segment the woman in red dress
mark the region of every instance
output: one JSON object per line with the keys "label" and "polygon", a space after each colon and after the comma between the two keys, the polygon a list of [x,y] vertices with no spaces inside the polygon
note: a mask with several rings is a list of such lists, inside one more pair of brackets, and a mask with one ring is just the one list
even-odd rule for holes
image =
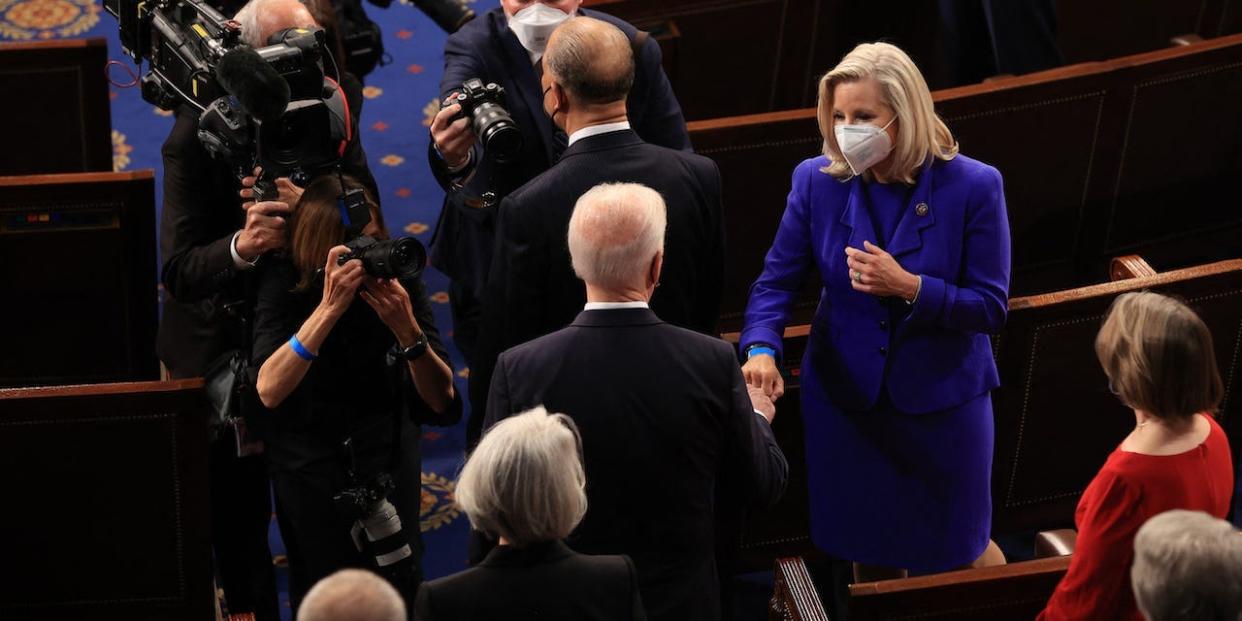
{"label": "woman in red dress", "polygon": [[1210,333],[1195,313],[1179,301],[1152,292],[1122,294],[1115,302],[1095,342],[1096,352],[1114,393],[1135,412],[1136,426],[1110,456],[1082,496],[1076,514],[1078,533],[1076,549],[1068,571],[1040,616],[1039,621],[1120,619],[1142,621],[1129,583],[1135,533],[1149,518],[1172,509],[1199,510],[1223,519],[1228,511],[1233,487],[1232,459],[1226,435],[1212,416],[1224,396]]}

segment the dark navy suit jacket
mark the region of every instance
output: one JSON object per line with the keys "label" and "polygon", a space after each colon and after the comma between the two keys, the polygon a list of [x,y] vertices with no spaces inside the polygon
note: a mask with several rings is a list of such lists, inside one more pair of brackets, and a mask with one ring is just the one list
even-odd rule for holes
{"label": "dark navy suit jacket", "polygon": [[[484,209],[466,203],[490,190],[496,194],[496,202],[554,164],[560,155],[555,126],[543,110],[541,89],[528,53],[509,29],[504,13],[499,7],[471,21],[449,37],[445,49],[445,68],[440,87],[441,99],[460,89],[464,81],[473,78],[496,83],[505,89],[506,106],[523,135],[524,145],[515,161],[501,166],[488,159],[476,145],[475,155],[478,165],[462,191],[448,195],[437,229],[431,255],[432,264],[481,298],[492,258],[494,208]],[[662,55],[656,41],[648,37],[636,59],[635,80],[626,105],[632,127],[646,142],[680,150],[691,150],[683,114],[662,67]],[[579,14],[613,23],[634,41],[639,31],[623,20],[591,10],[581,10]]]}
{"label": "dark navy suit jacket", "polygon": [[571,417],[579,428],[587,482],[588,511],[567,541],[574,550],[587,554],[627,554],[635,562],[648,619],[688,621],[721,619],[715,556],[716,515],[775,503],[784,491],[789,468],[767,422],[754,412],[734,351],[725,341],[665,323],[647,308],[582,311],[569,327],[505,351],[499,359],[487,406],[487,426],[539,405]]}
{"label": "dark navy suit jacket", "polygon": [[[937,160],[923,171],[887,249],[904,269],[923,278],[921,292],[909,312],[894,319],[891,305],[905,303],[855,291],[850,283],[844,247],[863,248],[863,242],[876,240],[859,177],[843,183],[820,170],[829,164],[825,156],[806,160],[796,168],[787,207],[760,277],[752,286],[740,346],[763,342],[780,348],[789,307],[813,265],[822,276],[823,287],[802,369],[803,381],[819,381],[836,407],[849,411],[867,411],[877,403],[883,386],[896,409],[911,414],[935,412],[958,405],[1000,385],[988,336],[999,331],[1005,322],[1011,262],[1009,231],[1001,177],[997,169],[961,155],[949,161]],[[818,404],[803,404],[812,412]]]}

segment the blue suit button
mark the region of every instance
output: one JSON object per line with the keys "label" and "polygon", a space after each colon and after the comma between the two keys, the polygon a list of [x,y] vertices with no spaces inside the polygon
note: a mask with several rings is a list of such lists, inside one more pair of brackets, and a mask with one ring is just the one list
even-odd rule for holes
{"label": "blue suit button", "polygon": [[888,325],[886,320],[881,320],[879,323],[879,327],[882,329],[886,329]]}
{"label": "blue suit button", "polygon": [[879,348],[879,352],[882,356],[887,354],[887,350],[886,346],[880,346]]}

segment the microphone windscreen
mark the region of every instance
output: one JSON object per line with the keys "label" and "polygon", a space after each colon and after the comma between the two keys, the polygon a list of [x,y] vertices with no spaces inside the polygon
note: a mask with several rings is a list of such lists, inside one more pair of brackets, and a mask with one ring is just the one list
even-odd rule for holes
{"label": "microphone windscreen", "polygon": [[290,92],[289,85],[279,73],[273,68],[253,49],[246,47],[238,47],[226,53],[221,59],[217,68],[217,77],[221,86],[238,100],[245,111],[251,116],[263,122],[276,120],[283,114],[290,100]]}

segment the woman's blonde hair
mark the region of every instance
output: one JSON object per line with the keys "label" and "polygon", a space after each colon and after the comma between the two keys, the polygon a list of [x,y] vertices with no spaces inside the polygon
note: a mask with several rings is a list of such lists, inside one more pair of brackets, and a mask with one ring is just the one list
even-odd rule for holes
{"label": "woman's blonde hair", "polygon": [[316,279],[318,270],[324,267],[330,249],[346,242],[346,227],[342,221],[339,201],[343,194],[342,181],[345,189],[362,188],[373,219],[380,229],[379,238],[387,238],[388,234],[381,212],[368,189],[350,176],[338,177],[332,174],[324,174],[311,182],[306,188],[294,209],[290,224],[290,256],[299,274],[299,280],[294,291],[305,291]]}
{"label": "woman's blonde hair", "polygon": [[1223,385],[1218,370],[1210,331],[1194,311],[1176,299],[1151,292],[1133,292],[1121,295],[1114,301],[1094,344],[1097,356],[1113,390],[1126,405],[1162,419],[1183,419],[1201,412],[1214,413],[1223,398]]}
{"label": "woman's blonde hair", "polygon": [[576,527],[586,512],[585,473],[581,458],[581,444],[577,429],[572,420],[563,414],[550,414],[541,406],[503,420],[488,430],[463,468],[455,492],[457,503],[467,515],[473,528],[495,536],[502,536],[514,547],[522,548],[532,544],[563,539]]}
{"label": "woman's blonde hair", "polygon": [[948,128],[935,112],[930,92],[922,75],[914,63],[899,47],[886,43],[865,43],[857,46],[834,68],[822,77],[819,84],[817,118],[824,144],[823,151],[831,163],[822,171],[838,179],[846,179],[854,175],[841,153],[835,137],[833,115],[835,86],[874,77],[879,85],[884,103],[894,111],[897,124],[897,137],[892,153],[891,178],[912,185],[918,170],[933,157],[945,160],[952,160],[958,154],[958,145]]}

